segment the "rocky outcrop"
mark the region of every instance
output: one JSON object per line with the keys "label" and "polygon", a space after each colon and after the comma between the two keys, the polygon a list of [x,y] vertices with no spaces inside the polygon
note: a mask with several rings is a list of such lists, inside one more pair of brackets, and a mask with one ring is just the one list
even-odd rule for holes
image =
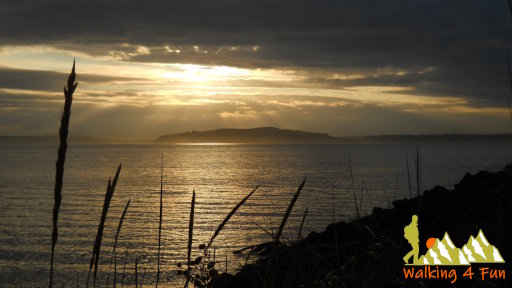
{"label": "rocky outcrop", "polygon": [[[420,255],[427,253],[426,240],[432,237],[442,239],[447,232],[456,247],[461,247],[466,243],[469,236],[478,234],[480,229],[484,230],[488,241],[498,248],[506,262],[512,260],[512,166],[508,165],[504,170],[494,173],[483,171],[473,175],[467,173],[452,191],[438,186],[425,192],[419,197],[395,201],[391,209],[374,208],[371,215],[348,222],[340,222],[328,225],[323,233],[312,232],[305,239],[286,245],[282,245],[273,253],[277,260],[271,272],[277,275],[270,287],[402,287],[407,284],[402,272],[403,264],[402,257],[412,248],[404,238],[403,228],[411,222],[411,215],[418,215],[418,225],[420,237]],[[268,243],[258,245],[258,260],[253,264],[245,265],[236,275],[220,274],[213,282],[215,287],[263,287],[267,265],[272,246]],[[459,280],[458,285],[468,285],[463,280]],[[480,282],[471,282],[471,287]],[[505,267],[510,271],[508,262]]]}

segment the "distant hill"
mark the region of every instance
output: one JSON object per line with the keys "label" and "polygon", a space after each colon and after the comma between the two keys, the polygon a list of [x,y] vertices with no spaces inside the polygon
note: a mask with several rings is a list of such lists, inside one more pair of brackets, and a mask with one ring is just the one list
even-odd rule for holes
{"label": "distant hill", "polygon": [[260,127],[262,128],[242,129],[220,129],[208,131],[196,131],[159,136],[153,143],[239,143],[270,144],[344,144],[373,143],[435,143],[464,142],[472,143],[477,142],[512,142],[512,134],[475,135],[467,134],[414,135],[386,135],[351,137],[334,137],[324,133],[307,132],[298,130],[287,130],[270,127]]}
{"label": "distant hill", "polygon": [[298,130],[283,130],[271,127],[260,127],[262,128],[244,129],[219,129],[211,131],[195,131],[161,136],[154,141],[157,143],[258,143],[273,144],[302,143],[306,144],[321,143],[340,143],[340,138],[333,137],[326,134],[300,131]]}

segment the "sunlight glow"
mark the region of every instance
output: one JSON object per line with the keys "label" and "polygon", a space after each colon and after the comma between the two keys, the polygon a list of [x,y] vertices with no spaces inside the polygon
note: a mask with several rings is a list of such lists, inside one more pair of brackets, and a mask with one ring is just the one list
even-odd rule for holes
{"label": "sunlight glow", "polygon": [[173,71],[164,71],[161,76],[162,78],[172,80],[178,80],[190,83],[194,83],[200,85],[218,80],[222,80],[227,77],[232,78],[249,77],[251,74],[251,70],[232,67],[222,66],[206,66],[190,64],[172,64]]}
{"label": "sunlight glow", "polygon": [[[90,55],[68,48],[57,48],[45,45],[21,46],[4,46],[0,48],[0,68],[7,68],[64,73],[68,71],[73,58],[77,61],[77,72],[79,76],[87,74],[89,80],[79,80],[80,86],[76,101],[88,105],[94,105],[102,109],[112,109],[122,106],[156,109],[164,107],[178,107],[184,111],[202,109],[202,116],[209,111],[228,126],[260,125],[263,118],[277,125],[293,126],[292,120],[283,116],[281,110],[292,111],[303,116],[315,110],[349,109],[370,107],[411,114],[440,113],[446,115],[497,115],[502,118],[508,118],[508,109],[500,107],[474,107],[464,97],[428,95],[419,95],[412,86],[374,86],[355,83],[372,83],[368,79],[390,76],[404,77],[410,74],[421,75],[435,71],[434,67],[418,68],[412,71],[390,67],[379,68],[372,71],[352,71],[291,67],[267,68],[247,68],[216,65],[206,65],[179,63],[163,63],[125,60],[130,57],[152,57],[154,53],[162,52],[171,57],[179,57],[191,52],[178,46],[167,45],[156,47],[149,47],[125,43],[110,49],[102,56]],[[60,91],[51,92],[35,89],[18,89],[6,87],[0,91],[9,95],[19,95],[18,99],[28,99],[33,102],[54,102],[62,96]],[[255,53],[261,49],[258,45],[247,47],[225,47],[211,53],[225,53],[249,50]],[[206,53],[199,45],[186,48],[197,54]],[[19,110],[18,104],[12,104],[9,111]]]}

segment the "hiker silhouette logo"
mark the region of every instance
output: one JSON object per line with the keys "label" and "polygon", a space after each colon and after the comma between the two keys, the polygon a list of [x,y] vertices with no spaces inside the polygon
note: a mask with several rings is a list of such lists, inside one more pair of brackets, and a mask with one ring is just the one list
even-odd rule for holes
{"label": "hiker silhouette logo", "polygon": [[417,215],[413,215],[412,218],[411,223],[404,228],[404,236],[410,244],[412,246],[412,250],[407,254],[405,255],[403,259],[405,263],[409,263],[408,262],[412,255],[413,257],[413,264],[418,264],[419,244],[419,233],[417,225],[417,221],[418,219]]}
{"label": "hiker silhouette logo", "polygon": [[[412,247],[412,250],[406,254],[403,258],[405,265],[422,266],[427,266],[434,265],[467,266],[473,263],[505,263],[505,262],[498,249],[487,240],[482,230],[479,231],[476,237],[471,236],[465,245],[461,248],[455,247],[449,235],[446,231],[442,239],[436,238],[429,238],[425,244],[428,249],[424,255],[419,256],[419,243],[418,216],[414,214],[411,219],[411,223],[404,227],[404,237]],[[412,265],[410,260],[412,256]]]}

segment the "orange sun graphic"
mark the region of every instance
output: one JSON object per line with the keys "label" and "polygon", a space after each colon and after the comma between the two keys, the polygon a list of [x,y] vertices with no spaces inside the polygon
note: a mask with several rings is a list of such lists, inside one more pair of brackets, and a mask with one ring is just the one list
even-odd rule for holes
{"label": "orange sun graphic", "polygon": [[437,239],[432,237],[430,238],[426,241],[426,245],[427,249],[430,249],[434,244],[436,240]]}

